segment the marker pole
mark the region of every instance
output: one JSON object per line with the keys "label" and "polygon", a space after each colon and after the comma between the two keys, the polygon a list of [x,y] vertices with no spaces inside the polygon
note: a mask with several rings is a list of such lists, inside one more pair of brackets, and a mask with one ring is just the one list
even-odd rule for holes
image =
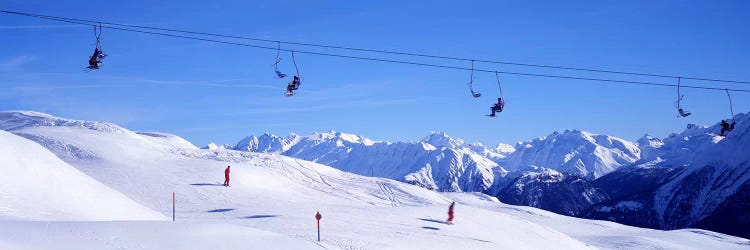
{"label": "marker pole", "polygon": [[317,212],[315,217],[317,221],[318,237],[318,242],[320,242],[320,221],[322,217],[320,213],[318,212]]}

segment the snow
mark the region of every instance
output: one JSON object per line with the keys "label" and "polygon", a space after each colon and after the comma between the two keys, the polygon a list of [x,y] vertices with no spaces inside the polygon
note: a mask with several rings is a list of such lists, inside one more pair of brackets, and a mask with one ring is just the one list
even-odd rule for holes
{"label": "snow", "polygon": [[486,198],[476,199],[487,195],[472,193],[448,193],[447,196],[466,205],[489,210],[524,219],[532,223],[544,225],[584,242],[593,247],[604,249],[750,249],[750,240],[704,230],[694,229],[685,229],[668,231],[638,228],[605,221],[581,219],[561,215],[535,208],[530,207],[506,205],[492,201]]}
{"label": "snow", "polygon": [[500,159],[506,157],[479,144],[464,144],[463,140],[452,138],[443,132],[433,132],[421,141],[413,143],[400,142],[394,143],[375,141],[356,135],[332,131],[324,133],[315,133],[309,136],[292,135],[283,137],[267,134],[258,137],[249,135],[237,144],[236,150],[279,154],[316,162],[334,167],[341,170],[362,175],[387,178],[402,181],[439,191],[481,191],[487,189],[495,178],[494,173],[503,171],[493,159]]}
{"label": "snow", "polygon": [[541,137],[530,142],[521,143],[516,146],[514,152],[499,162],[503,167],[511,171],[517,170],[529,166],[537,166],[556,170],[568,174],[582,176],[592,179],[598,178],[622,166],[634,163],[641,158],[641,151],[636,144],[616,137],[595,134],[584,131],[574,130],[567,130],[563,133],[555,132],[549,136]]}
{"label": "snow", "polygon": [[7,131],[23,128],[49,126],[84,128],[103,132],[118,133],[134,133],[113,124],[104,122],[100,122],[84,121],[65,119],[37,112],[29,111],[6,111],[4,112],[0,112],[0,127]]}
{"label": "snow", "polygon": [[750,117],[746,114],[738,114],[733,118],[738,122],[733,132],[728,132],[726,138],[715,134],[721,129],[718,123],[712,126],[698,126],[690,123],[683,132],[673,134],[661,140],[646,137],[639,140],[644,155],[638,167],[673,167],[678,168],[678,173],[654,191],[653,208],[658,216],[661,226],[668,228],[680,227],[700,220],[713,213],[714,209],[732,195],[737,193],[742,186],[750,182],[750,156],[746,153],[750,151]]}
{"label": "snow", "polygon": [[438,149],[434,146],[428,143],[423,143],[425,142],[421,143],[422,147],[422,149],[423,149],[427,151],[433,151]]}
{"label": "snow", "polygon": [[502,154],[507,155],[512,153],[516,151],[515,147],[509,144],[499,144],[494,150]]}
{"label": "snow", "polygon": [[163,133],[155,132],[136,132],[137,134],[142,135],[145,139],[149,140],[154,143],[160,144],[168,148],[172,147],[188,149],[197,149],[197,147],[191,143],[184,139],[175,135]]}
{"label": "snow", "polygon": [[25,220],[166,220],[165,216],[134,202],[122,194],[94,180],[58,158],[52,153],[38,144],[0,129],[0,169],[2,173],[0,177],[0,218],[7,218]]}
{"label": "snow", "polygon": [[[10,131],[41,142],[37,144],[17,136],[13,137],[26,143],[1,141],[0,146],[18,151],[0,150],[2,156],[40,155],[41,146],[49,147],[45,157],[59,164],[49,167],[76,170],[99,182],[100,187],[78,186],[79,179],[58,186],[53,182],[34,182],[35,186],[61,188],[63,194],[85,194],[94,190],[116,190],[130,200],[162,214],[161,219],[172,212],[171,194],[175,191],[177,199],[177,221],[127,221],[83,222],[79,219],[52,215],[42,221],[25,221],[0,220],[0,249],[162,249],[232,249],[243,248],[282,249],[539,249],[648,248],[685,249],[701,248],[740,249],[750,246],[747,240],[700,230],[659,231],[625,226],[614,223],[573,218],[530,208],[504,205],[495,198],[477,194],[439,193],[393,180],[357,175],[319,164],[276,154],[245,152],[230,150],[205,150],[186,147],[175,138],[159,142],[148,136],[127,131],[109,132],[99,130],[94,126],[62,126],[56,122],[30,126],[17,126],[25,119],[42,119],[0,113],[0,129],[7,129],[1,124],[14,124]],[[444,225],[448,204],[453,200],[457,200],[455,225]],[[232,174],[231,187],[221,187],[224,167],[231,165]],[[317,244],[314,215],[318,210],[323,216],[321,223],[321,242]],[[24,195],[12,193],[10,201],[1,199],[0,207]],[[108,220],[143,220],[134,214],[129,214],[127,218],[112,218]],[[72,148],[97,157],[85,157],[69,152]],[[444,149],[440,157],[455,157],[455,151]],[[82,202],[71,205],[97,207],[96,203]],[[8,165],[19,165],[23,162],[11,157]],[[28,204],[45,205],[44,201],[35,201]],[[54,155],[66,156],[65,163]],[[466,157],[466,162],[482,159]],[[17,146],[33,143],[34,147]],[[481,168],[467,172],[478,173]],[[63,219],[72,221],[49,222]],[[39,173],[26,173],[33,177]],[[431,166],[426,171],[439,168]]]}
{"label": "snow", "polygon": [[205,147],[201,149],[218,150],[225,150],[232,149],[233,147],[227,144],[220,144],[210,143]]}
{"label": "snow", "polygon": [[463,146],[464,142],[462,139],[450,137],[449,135],[444,132],[436,131],[432,131],[429,135],[425,137],[422,141],[430,144],[437,147],[459,148]]}
{"label": "snow", "polygon": [[313,242],[297,239],[266,231],[232,224],[197,222],[148,222],[144,221],[112,222],[32,222],[0,221],[0,249],[69,249],[73,250],[82,249],[250,249],[324,249],[326,248]]}

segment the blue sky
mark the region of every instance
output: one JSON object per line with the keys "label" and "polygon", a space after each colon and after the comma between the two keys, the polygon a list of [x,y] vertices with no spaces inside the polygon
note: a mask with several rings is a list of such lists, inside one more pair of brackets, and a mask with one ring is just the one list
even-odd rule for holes
{"label": "blue sky", "polygon": [[[95,43],[91,27],[0,14],[0,110],[33,110],[76,119],[111,121],[133,130],[175,133],[200,146],[213,142],[234,144],[244,136],[268,132],[283,135],[293,132],[300,134],[332,130],[360,134],[376,140],[417,140],[434,130],[490,145],[527,140],[565,129],[578,129],[635,140],[646,133],[661,137],[683,130],[687,123],[713,124],[730,115],[725,92],[685,89],[684,107],[695,114],[687,118],[675,118],[675,88],[642,86],[502,75],[507,110],[494,119],[485,117],[498,93],[493,74],[477,73],[475,87],[484,97],[472,99],[467,88],[469,72],[296,54],[304,82],[296,96],[289,98],[282,95],[287,81],[274,79],[272,69],[275,51],[161,37],[104,29],[103,48],[109,55],[101,70],[86,73],[83,69]],[[507,61],[740,80],[750,80],[750,54],[749,3],[745,1],[487,1],[279,1],[10,1],[1,2],[0,9],[51,15],[282,40]],[[672,79],[604,75],[499,65],[477,64],[482,69],[611,78],[626,80],[674,83]],[[750,111],[750,93],[733,93],[735,113]],[[684,81],[682,84],[750,89],[750,85]],[[401,57],[387,58],[468,67],[468,63]],[[288,54],[283,54],[282,69],[289,74],[294,70]],[[298,47],[285,47],[291,49],[338,53],[344,52]],[[386,58],[382,55],[346,52],[352,55]]]}

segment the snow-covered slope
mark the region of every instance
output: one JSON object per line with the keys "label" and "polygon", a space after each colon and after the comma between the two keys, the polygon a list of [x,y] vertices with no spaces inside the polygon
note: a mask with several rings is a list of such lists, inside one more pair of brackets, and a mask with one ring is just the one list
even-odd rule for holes
{"label": "snow-covered slope", "polygon": [[334,167],[341,170],[362,175],[389,178],[440,191],[484,191],[491,185],[497,174],[506,172],[489,158],[501,159],[505,156],[497,151],[488,149],[480,144],[465,144],[463,140],[451,137],[442,132],[433,132],[420,142],[411,143],[401,142],[395,143],[375,141],[360,136],[332,131],[327,133],[318,133],[304,137],[294,134],[284,137],[266,134],[259,137],[249,136],[240,141],[235,148],[243,151],[274,153],[312,161]]}
{"label": "snow-covered slope", "polygon": [[57,157],[48,150],[36,143],[0,129],[0,188],[0,218],[19,220],[166,220],[165,216],[134,202],[122,194],[102,184],[77,170]]}
{"label": "snow-covered slope", "polygon": [[155,132],[135,132],[138,134],[143,136],[143,138],[157,144],[160,144],[165,147],[170,148],[197,149],[197,147],[191,143],[184,139],[175,135],[163,133]]}
{"label": "snow-covered slope", "polygon": [[[204,150],[165,145],[130,131],[109,132],[83,127],[58,126],[56,121],[44,121],[51,125],[15,126],[13,132],[36,140],[59,155],[65,155],[68,163],[103,183],[157,211],[170,215],[172,191],[177,195],[177,220],[184,228],[165,235],[166,240],[154,239],[139,230],[151,228],[173,228],[169,223],[146,225],[135,223],[78,224],[74,222],[41,226],[37,224],[0,222],[0,232],[15,232],[11,239],[0,237],[0,248],[48,247],[50,245],[23,235],[41,235],[62,241],[74,238],[76,243],[61,244],[55,248],[86,248],[91,249],[160,246],[168,245],[169,240],[201,234],[184,242],[195,242],[189,248],[234,249],[254,246],[251,241],[282,242],[270,248],[289,246],[297,239],[310,242],[316,239],[314,214],[318,211],[323,215],[320,246],[330,249],[564,249],[615,248],[674,248],[685,249],[707,247],[726,249],[740,249],[747,246],[747,240],[709,233],[705,235],[689,232],[658,232],[619,225],[606,227],[590,226],[601,222],[564,217],[556,214],[507,209],[502,204],[478,205],[477,200],[490,199],[483,196],[471,198],[447,197],[429,190],[387,179],[367,177],[340,171],[327,166],[279,155],[228,150]],[[444,225],[447,205],[451,199],[457,200],[455,225]],[[214,242],[206,235],[234,231],[221,245],[205,247],[206,242]],[[0,124],[25,124],[23,116],[1,114]],[[221,187],[224,167],[232,165],[232,187]],[[260,235],[232,225],[263,229],[286,236]],[[250,242],[235,240],[248,237]],[[30,119],[61,119],[52,117]]]}
{"label": "snow-covered slope", "polygon": [[[452,193],[447,196],[467,205],[479,207],[526,219],[532,222],[546,225],[598,248],[605,249],[742,249],[750,249],[750,240],[734,237],[724,234],[698,229],[685,229],[668,231],[638,228],[607,221],[578,219],[573,217],[563,216],[543,210],[531,207],[507,205],[500,203],[493,197],[475,193]],[[621,237],[626,234],[629,237]]]}
{"label": "snow-covered slope", "polygon": [[[322,165],[286,157],[236,151],[224,151],[202,150],[191,147],[185,147],[184,140],[176,136],[161,134],[155,138],[154,133],[142,135],[109,123],[77,121],[45,115],[41,116],[29,115],[31,113],[0,112],[0,129],[12,129],[11,132],[34,140],[57,155],[65,156],[65,160],[92,177],[133,197],[165,214],[171,213],[171,201],[163,197],[170,193],[167,188],[187,186],[188,193],[195,194],[203,187],[219,183],[223,180],[223,168],[227,165],[256,166],[261,169],[267,168],[274,171],[261,171],[251,179],[271,174],[267,181],[249,182],[254,190],[271,189],[278,187],[289,189],[296,187],[304,193],[314,191],[326,193],[332,188],[344,186],[351,182],[362,182],[344,190],[350,195],[340,195],[341,202],[359,201],[368,204],[387,205],[445,203],[445,198],[427,190],[386,179],[367,179]],[[233,168],[233,179],[242,180],[246,170],[242,168]],[[116,132],[97,129],[101,127],[117,127]],[[27,124],[28,126],[1,127],[4,124]],[[67,124],[87,124],[87,126],[67,126]],[[27,119],[37,121],[33,123],[22,121]],[[197,169],[185,169],[186,164]],[[154,190],[161,190],[165,193],[155,193]],[[215,177],[206,180],[211,174]],[[283,182],[270,181],[282,179]]]}
{"label": "snow-covered slope", "polygon": [[84,121],[59,118],[47,114],[31,111],[4,111],[0,113],[0,128],[7,131],[11,131],[35,127],[67,127],[88,129],[95,131],[119,134],[133,133],[115,124],[104,122]]}
{"label": "snow-covered slope", "polygon": [[65,250],[96,249],[100,250],[109,249],[283,249],[326,249],[325,247],[314,243],[244,226],[222,223],[192,222],[152,222],[140,221],[74,222],[34,222],[0,221],[0,249],[44,250],[48,249]]}
{"label": "snow-covered slope", "polygon": [[576,175],[589,179],[599,178],[621,166],[633,163],[640,159],[640,149],[634,143],[615,137],[604,135],[599,135],[577,130],[567,130],[563,133],[554,133],[548,136],[539,138],[530,142],[520,143],[515,147],[516,151],[503,161],[503,167],[511,171],[530,166],[534,166],[557,170],[563,173]]}
{"label": "snow-covered slope", "polygon": [[[111,133],[89,128],[103,126],[96,123],[88,123],[94,126],[59,126],[65,119],[47,116],[29,118],[43,121],[39,123],[24,123],[25,115],[3,115],[3,124],[30,124],[30,126],[14,126],[12,132],[36,139],[59,155],[66,155],[68,162],[100,181],[163,214],[171,214],[171,193],[177,193],[177,221],[214,221],[260,228],[309,241],[316,239],[313,216],[317,210],[323,214],[323,245],[328,248],[411,248],[415,244],[428,248],[466,246],[470,248],[509,248],[520,243],[525,248],[547,248],[555,246],[565,249],[587,248],[585,244],[542,225],[530,224],[518,218],[503,217],[487,220],[477,217],[464,217],[466,221],[474,220],[486,226],[499,225],[518,225],[507,232],[517,241],[493,242],[480,239],[490,239],[495,235],[489,232],[473,230],[471,225],[449,228],[441,236],[432,233],[445,225],[434,222],[433,215],[443,217],[449,200],[433,191],[387,179],[364,177],[318,164],[283,156],[226,150],[205,150],[170,147],[126,130]],[[232,165],[232,187],[219,186],[226,165]],[[542,240],[523,235],[541,235]],[[71,151],[78,152],[87,152],[84,157]]]}

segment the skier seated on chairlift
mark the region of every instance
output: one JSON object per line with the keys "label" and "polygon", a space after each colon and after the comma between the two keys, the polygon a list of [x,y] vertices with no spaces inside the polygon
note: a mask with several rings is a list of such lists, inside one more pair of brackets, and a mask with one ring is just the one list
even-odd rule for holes
{"label": "skier seated on chairlift", "polygon": [[734,129],[735,125],[736,122],[734,121],[730,124],[724,120],[722,120],[720,124],[721,126],[721,131],[720,136],[725,136],[726,132],[731,131]]}
{"label": "skier seated on chairlift", "polygon": [[691,113],[683,110],[682,108],[678,108],[678,111],[681,117],[686,117],[690,115],[691,115]]}
{"label": "skier seated on chairlift", "polygon": [[99,69],[100,66],[99,65],[106,56],[107,55],[103,53],[104,52],[96,48],[93,54],[90,58],[89,61],[89,66],[86,68],[94,70],[95,69]]}
{"label": "skier seated on chairlift", "polygon": [[294,76],[294,78],[292,82],[287,85],[287,95],[293,95],[293,90],[297,90],[298,89],[300,84],[300,80],[298,76]]}
{"label": "skier seated on chairlift", "polygon": [[497,115],[494,113],[498,112],[502,112],[504,107],[504,102],[502,98],[498,98],[498,102],[491,107],[491,112],[493,112],[489,115],[487,116],[494,117]]}

